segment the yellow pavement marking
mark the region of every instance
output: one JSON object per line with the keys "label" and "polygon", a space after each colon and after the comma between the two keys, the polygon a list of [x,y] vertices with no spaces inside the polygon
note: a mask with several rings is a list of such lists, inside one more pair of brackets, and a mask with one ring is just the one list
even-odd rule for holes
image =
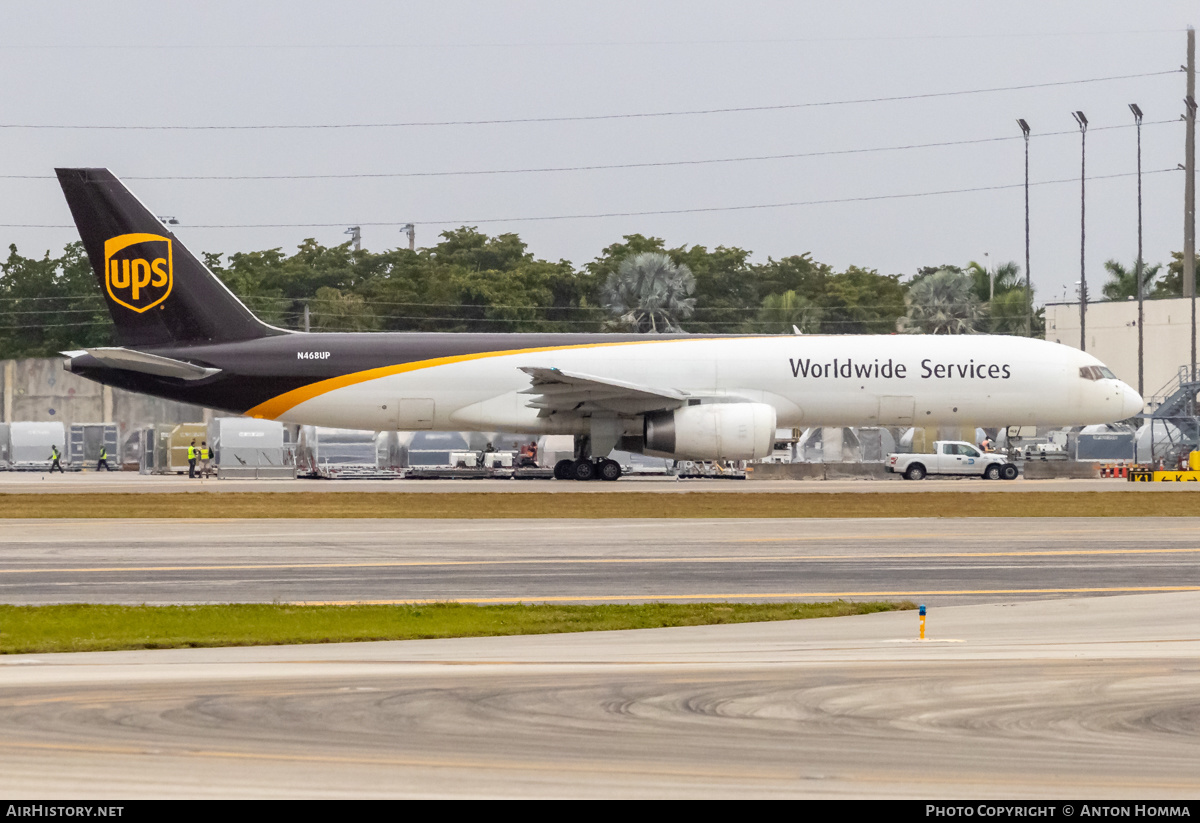
{"label": "yellow pavement marking", "polygon": [[297,763],[333,763],[371,766],[492,769],[504,771],[537,771],[627,774],[656,774],[710,778],[727,778],[738,772],[757,779],[796,780],[796,775],[789,770],[768,771],[757,765],[743,768],[728,764],[711,767],[685,765],[674,767],[660,763],[610,764],[601,762],[565,763],[561,760],[545,761],[524,761],[441,757],[314,754],[292,754],[280,752],[246,752],[192,748],[173,750],[157,746],[129,746],[94,744],[62,744],[15,741],[0,741],[0,749],[25,750],[142,756],[151,755],[157,759],[169,757],[210,758],[244,761],[275,761]]}
{"label": "yellow pavement marking", "polygon": [[575,558],[548,557],[544,558],[501,560],[477,560],[371,561],[339,563],[220,564],[204,565],[125,566],[60,568],[0,569],[0,574],[148,572],[159,571],[206,571],[229,570],[235,571],[312,569],[418,567],[506,566],[556,564],[567,565],[718,563],[832,561],[849,561],[858,562],[871,560],[910,559],[1018,557],[1091,556],[1165,554],[1200,554],[1200,548],[1161,548],[1157,549],[1121,549],[972,552],[905,553],[838,555],[697,556],[693,557]]}
{"label": "yellow pavement marking", "polygon": [[[714,766],[683,763],[677,765],[644,759],[613,762],[595,759],[576,762],[500,759],[485,756],[461,757],[406,755],[351,755],[327,753],[293,754],[284,752],[248,751],[150,746],[108,745],[97,743],[50,743],[27,741],[0,740],[0,751],[120,755],[142,758],[192,758],[242,762],[321,763],[366,767],[492,770],[502,772],[538,772],[595,775],[663,776],[712,780],[751,780],[755,785],[786,780],[788,789],[811,777],[807,765],[766,767],[757,763],[745,766],[730,762]],[[1135,777],[1075,775],[1033,776],[1024,773],[1012,775],[986,774],[967,771],[933,776],[917,773],[914,768],[908,772],[866,772],[839,770],[839,777],[844,783],[862,785],[955,785],[1000,787],[1019,794],[1024,786],[1037,785],[1053,791],[1065,786],[1092,786],[1111,790],[1115,787],[1142,790],[1195,790],[1195,780],[1141,779]]]}
{"label": "yellow pavement marking", "polygon": [[[977,539],[981,538],[981,533],[976,530],[959,532],[893,533],[877,533],[858,535],[793,535],[777,537],[745,538],[732,538],[730,542],[776,542],[822,540],[937,538],[947,539],[961,537]],[[1123,531],[1115,528],[1088,528],[1086,529],[1045,529],[1005,533],[1007,538],[1032,538],[1050,535],[1086,534],[1101,534],[1110,537]],[[1132,526],[1126,532],[1142,537],[1149,533],[1170,532],[1195,532],[1196,526],[1180,527],[1155,527],[1143,528]]]}

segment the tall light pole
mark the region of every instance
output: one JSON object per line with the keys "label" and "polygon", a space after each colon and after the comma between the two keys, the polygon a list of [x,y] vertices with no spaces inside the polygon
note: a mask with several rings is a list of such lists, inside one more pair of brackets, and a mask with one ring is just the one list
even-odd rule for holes
{"label": "tall light pole", "polygon": [[351,236],[351,241],[356,252],[361,250],[361,231],[360,226],[354,226],[347,229],[344,233]]}
{"label": "tall light pole", "polygon": [[1027,315],[1026,332],[1026,337],[1032,337],[1032,295],[1030,283],[1030,223],[1029,200],[1029,149],[1030,127],[1024,119],[1018,119],[1018,123],[1023,133],[1025,148],[1025,183],[1024,187],[1025,201],[1025,262]]}
{"label": "tall light pole", "polygon": [[410,222],[400,228],[401,232],[406,233],[408,237],[410,251],[415,251],[415,225]]}
{"label": "tall light pole", "polygon": [[1076,111],[1072,114],[1080,128],[1081,136],[1081,269],[1080,292],[1080,322],[1081,330],[1080,345],[1081,351],[1086,351],[1086,317],[1087,289],[1085,269],[1085,229],[1086,225],[1085,216],[1086,201],[1085,192],[1086,170],[1086,134],[1088,122],[1086,117],[1082,111]]}
{"label": "tall light pole", "polygon": [[1197,107],[1195,96],[1195,30],[1189,25],[1187,32],[1186,96],[1184,102],[1186,107],[1185,158],[1185,186],[1183,274],[1183,295],[1191,299],[1191,380],[1196,381],[1197,353],[1197,326],[1195,270],[1195,126]]}
{"label": "tall light pole", "polygon": [[1141,151],[1140,131],[1143,115],[1138,104],[1130,103],[1129,107],[1135,118],[1137,134],[1138,230],[1138,248],[1135,272],[1137,287],[1138,315],[1137,323],[1138,329],[1138,394],[1144,396],[1144,301],[1143,270],[1143,231],[1142,208]]}

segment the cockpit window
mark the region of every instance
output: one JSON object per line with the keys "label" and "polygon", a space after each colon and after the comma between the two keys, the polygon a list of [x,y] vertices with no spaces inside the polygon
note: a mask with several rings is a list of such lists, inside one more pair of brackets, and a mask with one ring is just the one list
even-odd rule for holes
{"label": "cockpit window", "polygon": [[1079,373],[1081,378],[1094,381],[1105,379],[1116,379],[1115,375],[1106,367],[1088,366],[1080,367]]}
{"label": "cockpit window", "polygon": [[1103,378],[1108,379],[1116,379],[1115,375],[1112,371],[1105,367],[1099,367],[1099,370]]}

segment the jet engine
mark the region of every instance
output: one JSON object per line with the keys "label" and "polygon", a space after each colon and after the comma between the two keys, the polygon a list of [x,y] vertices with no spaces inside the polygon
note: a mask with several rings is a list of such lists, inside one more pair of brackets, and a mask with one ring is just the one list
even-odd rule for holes
{"label": "jet engine", "polygon": [[646,454],[679,459],[706,460],[747,460],[761,458],[771,453],[776,429],[776,411],[768,404],[748,403],[712,403],[686,406],[675,410],[650,413],[644,416],[644,446]]}

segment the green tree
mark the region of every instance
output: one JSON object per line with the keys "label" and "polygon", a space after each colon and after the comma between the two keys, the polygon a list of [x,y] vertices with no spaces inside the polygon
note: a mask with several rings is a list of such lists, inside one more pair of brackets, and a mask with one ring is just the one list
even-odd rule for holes
{"label": "green tree", "polygon": [[792,291],[812,302],[818,302],[826,293],[829,279],[834,273],[831,267],[825,264],[813,261],[809,252],[778,259],[768,258],[768,263],[750,266],[750,272],[760,294],[766,296]]}
{"label": "green tree", "polygon": [[1044,316],[1044,310],[1034,311],[1030,317],[1030,302],[1024,287],[1005,290],[986,305],[987,326],[990,333],[1024,336],[1029,322],[1031,336],[1036,337],[1041,336],[1044,331],[1044,321],[1038,318]]}
{"label": "green tree", "polygon": [[696,301],[691,295],[695,290],[695,277],[686,265],[676,264],[666,253],[646,252],[629,256],[607,279],[601,295],[603,307],[614,317],[608,322],[611,328],[642,333],[661,333],[682,331],[680,321],[692,314]]}
{"label": "green tree", "polygon": [[[1168,265],[1168,271],[1156,285],[1155,292],[1155,297],[1183,297],[1183,251],[1171,253],[1172,260]],[[1200,270],[1200,254],[1196,254],[1194,270]]]}
{"label": "green tree", "polygon": [[41,259],[27,258],[19,254],[15,245],[10,245],[8,258],[0,266],[0,358],[52,356],[64,351],[112,344],[111,321],[94,273],[81,243],[67,245],[61,257],[51,257],[48,250]]}
{"label": "green tree", "polygon": [[492,238],[472,227],[465,227],[441,233],[442,240],[429,250],[429,256],[439,263],[452,264],[472,271],[511,271],[523,263],[533,259],[533,255],[527,252],[527,245],[515,234],[503,234]]}
{"label": "green tree", "polygon": [[751,280],[764,296],[778,296],[790,290],[811,303],[822,333],[890,333],[895,331],[897,320],[905,314],[904,295],[907,289],[898,276],[880,274],[876,271],[853,266],[842,272],[836,272],[828,265],[813,261],[808,253],[778,260],[768,259],[768,263],[750,267]]}
{"label": "green tree", "polygon": [[1015,289],[1023,289],[1024,285],[1020,277],[1021,271],[1020,267],[1015,261],[999,264],[990,273],[985,266],[975,261],[970,261],[965,271],[970,276],[972,283],[972,290],[979,302],[988,303],[993,297],[1005,294]]}
{"label": "green tree", "polygon": [[695,333],[738,333],[751,318],[754,308],[760,305],[763,294],[748,265],[750,252],[736,247],[719,246],[711,250],[698,245],[686,249],[682,247],[669,252],[673,261],[688,268],[695,277],[695,313],[688,328]]}
{"label": "green tree", "polygon": [[846,271],[830,275],[826,281],[824,295],[815,301],[822,312],[821,329],[822,333],[847,334],[886,334],[896,332],[898,320],[906,314],[905,294],[907,290],[898,275],[882,275],[874,270],[851,266]]}
{"label": "green tree", "polygon": [[362,295],[351,293],[343,294],[341,290],[329,287],[320,287],[310,305],[310,328],[315,331],[356,332],[375,330],[379,325],[377,316],[372,313]]}
{"label": "green tree", "polygon": [[606,247],[600,256],[584,267],[599,292],[622,264],[632,256],[645,253],[658,253],[667,255],[673,263],[687,267],[693,273],[695,286],[695,306],[688,330],[699,333],[736,333],[753,326],[753,314],[765,293],[760,291],[753,272],[748,264],[749,252],[735,247],[720,246],[711,250],[699,245],[667,249],[662,239],[633,234],[624,236],[623,241]]}
{"label": "green tree", "polygon": [[[1136,262],[1128,268],[1115,259],[1111,259],[1105,262],[1104,267],[1109,275],[1109,279],[1102,288],[1103,295],[1110,300],[1124,300],[1137,297],[1137,285]],[[1152,288],[1161,268],[1161,264],[1147,265],[1143,262],[1142,273],[1142,280],[1143,296],[1149,296],[1152,292]]]}
{"label": "green tree", "polygon": [[796,329],[805,334],[817,332],[820,327],[820,311],[809,299],[791,290],[778,294],[772,294],[764,298],[761,309],[758,314],[758,331],[762,333],[793,333]]}
{"label": "green tree", "polygon": [[968,334],[977,332],[984,315],[981,303],[974,292],[972,276],[961,271],[947,268],[928,275],[910,287],[906,299],[908,310],[903,324],[905,332],[923,334]]}
{"label": "green tree", "polygon": [[623,236],[623,242],[611,244],[603,249],[600,256],[585,265],[584,269],[598,284],[595,291],[597,295],[610,276],[616,273],[623,261],[638,254],[649,252],[667,252],[664,242],[661,238],[647,237],[637,234]]}
{"label": "green tree", "polygon": [[222,253],[203,252],[204,264],[262,320],[275,326],[300,328],[295,317],[289,317],[292,301],[286,299],[280,287],[267,285],[268,279],[276,280],[275,270],[283,265],[285,258],[280,248],[266,251],[234,254],[230,256],[228,266],[222,262]]}
{"label": "green tree", "polygon": [[516,234],[504,234],[493,238],[468,226],[444,232],[436,245],[419,250],[353,251],[348,243],[328,248],[309,238],[290,257],[279,249],[230,255],[224,263],[220,254],[206,254],[207,265],[237,294],[269,323],[301,329],[306,305],[313,329],[374,329],[396,331],[594,331],[604,314],[590,297],[587,281],[568,262],[536,260]]}

